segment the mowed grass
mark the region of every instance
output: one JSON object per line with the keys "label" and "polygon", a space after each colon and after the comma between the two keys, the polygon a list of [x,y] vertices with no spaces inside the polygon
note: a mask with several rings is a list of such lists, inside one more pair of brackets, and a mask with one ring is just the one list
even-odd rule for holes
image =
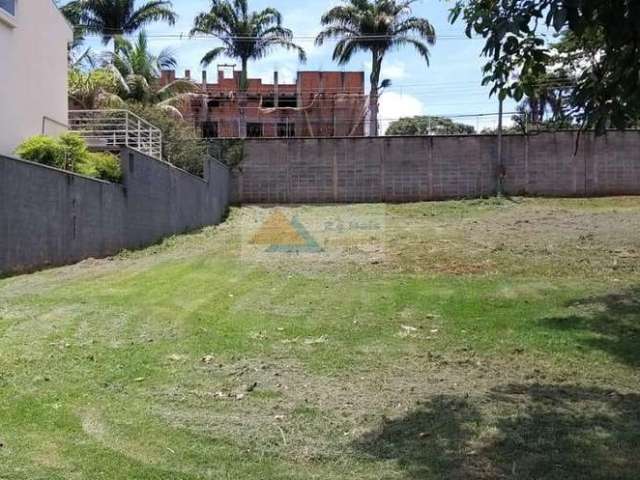
{"label": "mowed grass", "polygon": [[[581,200],[511,199],[414,204],[234,209],[225,225],[170,239],[146,250],[0,281],[0,479],[500,479],[637,479],[640,465],[640,198]],[[255,242],[256,234],[275,212],[298,221],[323,251],[268,251],[269,245]]]}

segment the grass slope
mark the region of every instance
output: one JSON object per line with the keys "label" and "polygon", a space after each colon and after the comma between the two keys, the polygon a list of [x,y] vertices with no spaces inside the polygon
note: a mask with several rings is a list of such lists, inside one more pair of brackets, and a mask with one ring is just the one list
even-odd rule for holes
{"label": "grass slope", "polygon": [[[0,479],[341,479],[497,479],[633,479],[640,470],[640,199],[619,198],[590,200],[536,200],[453,202],[392,206],[371,205],[268,209],[247,207],[233,211],[226,225],[170,240],[146,250],[0,281]],[[321,253],[267,252],[269,246],[255,241],[255,233],[273,213],[296,220],[323,249]]]}

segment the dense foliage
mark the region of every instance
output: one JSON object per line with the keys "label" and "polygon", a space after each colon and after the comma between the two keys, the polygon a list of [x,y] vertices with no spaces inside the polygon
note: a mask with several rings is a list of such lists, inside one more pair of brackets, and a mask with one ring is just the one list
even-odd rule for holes
{"label": "dense foliage", "polygon": [[68,83],[68,94],[73,108],[90,110],[94,109],[111,108],[121,108],[124,104],[120,95],[123,87],[119,82],[117,77],[112,70],[102,68],[85,71],[78,68],[74,68],[69,70]]}
{"label": "dense foliage", "polygon": [[161,130],[163,135],[163,159],[168,162],[195,175],[203,176],[203,162],[208,150],[207,145],[197,133],[194,127],[181,119],[167,115],[166,111],[157,106],[138,103],[127,103],[127,109],[140,116]]}
{"label": "dense foliage", "polygon": [[[453,22],[462,17],[468,36],[479,35],[487,39],[482,54],[490,59],[484,69],[484,84],[492,84],[492,93],[496,93],[502,98],[509,96],[519,102],[525,95],[534,96],[533,84],[526,79],[539,78],[561,67],[573,74],[568,80],[573,87],[570,93],[568,113],[577,124],[603,132],[611,126],[623,129],[640,117],[640,3],[636,0],[532,0],[510,1],[484,0],[458,0],[450,15]],[[565,56],[554,54],[544,36],[548,29],[570,34],[570,44]]]}
{"label": "dense foliage", "polygon": [[107,152],[89,152],[85,160],[81,162],[77,165],[77,172],[84,175],[93,177],[116,183],[122,182],[122,172],[119,158],[112,154]]}
{"label": "dense foliage", "polygon": [[177,79],[163,86],[160,81],[160,74],[163,69],[176,69],[177,61],[170,49],[164,49],[156,56],[150,50],[146,32],[140,31],[134,43],[122,38],[115,39],[115,50],[113,54],[107,54],[105,66],[114,76],[118,81],[118,95],[125,100],[158,106],[171,116],[182,118],[181,107],[190,104],[193,98],[200,98],[205,96],[198,84],[189,80]]}
{"label": "dense foliage", "polygon": [[468,134],[474,134],[476,129],[472,126],[455,122],[447,117],[421,116],[415,116],[402,118],[391,123],[386,132],[388,136],[399,135],[445,135]]}
{"label": "dense foliage", "polygon": [[134,33],[153,22],[164,21],[171,25],[175,24],[177,17],[172,8],[172,2],[164,0],[153,0],[145,2],[141,6],[136,6],[136,0],[74,0],[65,4],[62,8],[62,12],[75,27],[78,32],[96,34],[101,36],[105,45],[118,36]]}
{"label": "dense foliage", "polygon": [[24,141],[16,150],[16,154],[21,158],[53,167],[62,169],[112,182],[119,182],[123,179],[119,159],[110,153],[103,152],[97,153],[89,152],[85,140],[75,134],[69,133],[56,137],[52,137],[40,135],[32,137]]}

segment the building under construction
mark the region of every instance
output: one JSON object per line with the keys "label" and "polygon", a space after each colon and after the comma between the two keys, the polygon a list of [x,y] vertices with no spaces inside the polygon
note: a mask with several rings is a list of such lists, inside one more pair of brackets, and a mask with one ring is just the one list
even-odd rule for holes
{"label": "building under construction", "polygon": [[[280,83],[276,71],[272,84],[263,83],[261,79],[249,79],[245,91],[240,90],[241,74],[231,65],[218,67],[217,83],[208,83],[206,71],[202,73],[201,87],[203,96],[194,95],[191,101],[180,108],[186,120],[193,122],[204,138],[233,137],[321,137],[364,136],[368,111],[368,102],[365,93],[364,72],[332,72],[310,71],[298,72],[296,83]],[[176,80],[175,70],[162,71],[161,80],[162,87]],[[184,79],[194,81],[190,71],[186,71]]]}

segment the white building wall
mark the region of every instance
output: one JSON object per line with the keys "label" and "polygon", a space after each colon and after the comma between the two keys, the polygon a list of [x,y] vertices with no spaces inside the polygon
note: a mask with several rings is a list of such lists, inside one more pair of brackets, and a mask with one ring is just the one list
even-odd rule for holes
{"label": "white building wall", "polygon": [[58,124],[66,124],[68,115],[67,82],[67,48],[73,37],[72,29],[55,6],[52,0],[16,0],[16,12],[13,18],[0,8],[0,154],[10,154],[26,138],[43,132],[43,121],[46,133],[58,133],[65,128]]}

